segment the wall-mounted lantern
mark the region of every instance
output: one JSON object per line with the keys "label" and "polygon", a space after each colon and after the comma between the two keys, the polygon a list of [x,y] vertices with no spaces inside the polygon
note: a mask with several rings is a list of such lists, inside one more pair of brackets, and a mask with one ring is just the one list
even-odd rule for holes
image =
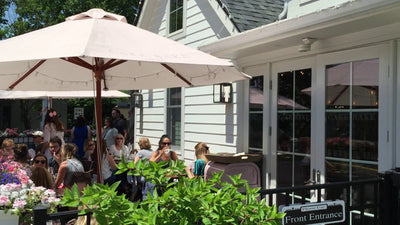
{"label": "wall-mounted lantern", "polygon": [[134,105],[137,108],[142,108],[143,104],[143,95],[141,94],[139,90],[133,90],[131,94]]}
{"label": "wall-mounted lantern", "polygon": [[217,84],[213,85],[213,99],[214,103],[232,103],[233,96],[233,92],[232,83],[220,83],[222,84]]}

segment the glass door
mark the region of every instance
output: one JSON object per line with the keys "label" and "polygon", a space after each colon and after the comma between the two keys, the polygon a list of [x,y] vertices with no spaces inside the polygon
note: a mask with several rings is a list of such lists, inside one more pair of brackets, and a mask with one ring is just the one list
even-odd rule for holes
{"label": "glass door", "polygon": [[[284,63],[272,66],[271,83],[272,84],[271,93],[271,144],[272,158],[271,188],[288,187],[302,186],[313,183],[311,178],[312,158],[311,132],[312,132],[312,108],[313,104],[312,99],[313,70],[310,61],[306,60]],[[292,193],[291,198],[293,203],[299,202],[301,198],[300,193]],[[278,195],[276,201],[278,205],[284,201]],[[306,196],[307,200],[311,196]]]}
{"label": "glass door", "polygon": [[[379,105],[379,58],[370,59],[334,64],[325,65],[325,114],[326,122],[325,133],[326,137],[325,162],[325,172],[326,182],[335,182],[359,180],[378,177],[378,155]],[[333,199],[338,198],[343,194],[341,190],[327,192],[327,199]],[[351,190],[356,194],[359,190]],[[368,195],[373,197],[373,192]],[[357,202],[357,197],[352,200]]]}
{"label": "glass door", "polygon": [[[280,72],[277,77],[277,121],[277,134],[276,139],[277,147],[276,151],[277,155],[277,187],[285,187],[302,186],[310,182],[310,162],[311,116],[311,86],[312,70],[308,68],[297,70]],[[297,199],[293,195],[293,203]]]}

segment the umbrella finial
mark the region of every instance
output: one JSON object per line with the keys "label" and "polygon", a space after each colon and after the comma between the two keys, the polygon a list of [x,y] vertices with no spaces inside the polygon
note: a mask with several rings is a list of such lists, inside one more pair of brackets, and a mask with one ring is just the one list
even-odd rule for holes
{"label": "umbrella finial", "polygon": [[114,20],[127,23],[127,21],[125,17],[123,16],[107,12],[102,9],[98,8],[94,8],[85,12],[71,16],[67,18],[66,17],[66,21],[80,20],[85,19],[103,19]]}

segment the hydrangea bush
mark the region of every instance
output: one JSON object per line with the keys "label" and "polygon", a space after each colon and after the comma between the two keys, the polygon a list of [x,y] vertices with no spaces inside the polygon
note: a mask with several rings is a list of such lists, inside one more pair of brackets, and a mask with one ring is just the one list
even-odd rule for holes
{"label": "hydrangea bush", "polygon": [[0,209],[5,211],[6,213],[10,211],[13,214],[20,216],[20,224],[32,224],[32,215],[33,209],[36,205],[41,204],[48,206],[50,212],[54,212],[61,199],[56,198],[56,194],[53,190],[42,187],[35,187],[33,183],[29,178],[26,171],[19,163],[12,161],[0,162]]}

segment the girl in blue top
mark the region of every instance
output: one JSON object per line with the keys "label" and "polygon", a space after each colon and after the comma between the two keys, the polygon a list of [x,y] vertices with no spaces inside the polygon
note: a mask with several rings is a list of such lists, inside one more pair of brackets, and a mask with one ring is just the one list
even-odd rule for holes
{"label": "girl in blue top", "polygon": [[208,154],[209,154],[209,148],[206,143],[201,142],[197,144],[196,143],[195,150],[196,160],[194,168],[194,174],[197,176],[204,176],[204,170],[205,166],[208,162],[208,160],[205,155]]}

